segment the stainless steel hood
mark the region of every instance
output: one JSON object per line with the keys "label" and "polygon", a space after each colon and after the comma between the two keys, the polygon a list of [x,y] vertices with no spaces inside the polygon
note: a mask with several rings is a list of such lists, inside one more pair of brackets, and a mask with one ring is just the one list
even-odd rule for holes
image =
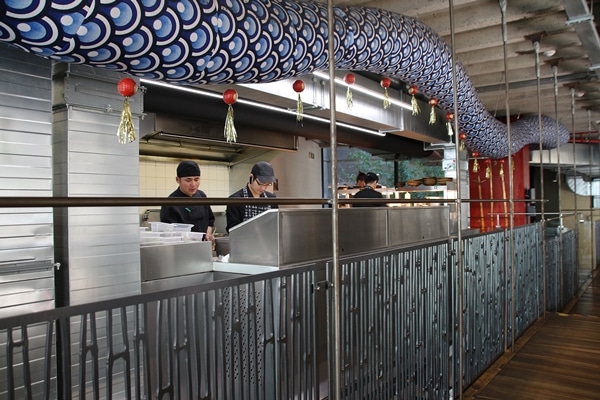
{"label": "stainless steel hood", "polygon": [[[298,140],[307,139],[328,145],[330,138],[330,127],[328,122],[305,118],[299,123],[294,115],[257,107],[247,103],[234,103],[234,120],[238,136],[237,143],[227,143],[224,138],[224,128],[227,106],[219,96],[226,87],[220,86],[203,86],[200,90],[219,94],[211,96],[199,95],[192,90],[184,91],[151,82],[144,82],[145,89],[144,102],[146,115],[140,123],[140,154],[171,157],[196,156],[202,159],[235,163],[248,157],[269,151],[296,151]],[[379,120],[372,112],[372,108],[383,109],[379,101],[369,103],[370,111],[357,100],[353,112],[337,112],[339,121],[369,129],[376,134],[371,134],[348,127],[338,126],[336,130],[338,144],[361,148],[386,159],[426,158],[434,153],[426,149],[425,143],[445,140],[445,128],[428,126],[428,111],[425,104],[419,117],[404,117],[409,111],[403,110],[398,113],[405,122],[395,127]],[[239,85],[235,86],[241,96],[262,104],[295,110],[297,94],[281,94],[279,87],[271,88],[266,92]],[[322,117],[330,113],[322,107],[312,107],[308,98],[304,113]],[[405,123],[411,129],[404,129]]]}

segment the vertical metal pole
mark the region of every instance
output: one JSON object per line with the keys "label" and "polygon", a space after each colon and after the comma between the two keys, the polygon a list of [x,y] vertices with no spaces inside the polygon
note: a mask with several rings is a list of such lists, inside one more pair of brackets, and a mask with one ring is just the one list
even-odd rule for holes
{"label": "vertical metal pole", "polygon": [[512,328],[511,343],[511,351],[514,351],[516,331],[516,322],[515,309],[516,305],[515,292],[515,280],[514,245],[514,223],[513,172],[512,149],[512,144],[510,118],[509,95],[508,96],[509,86],[507,52],[507,29],[506,14],[507,0],[500,0],[500,6],[502,14],[502,29],[504,69],[505,73],[505,96],[506,118],[508,149],[509,190],[509,204],[510,208],[509,215],[509,245],[511,273],[511,324]]}
{"label": "vertical metal pole", "polygon": [[539,150],[540,158],[540,193],[537,197],[541,200],[540,205],[541,240],[542,254],[542,305],[543,303],[542,311],[544,318],[547,307],[546,300],[547,295],[546,280],[547,267],[546,260],[546,240],[545,233],[546,229],[545,206],[544,176],[543,169],[544,164],[543,157],[542,117],[541,104],[540,62],[539,55],[539,42],[535,41],[534,44],[536,59],[536,73],[537,89],[538,111]]}
{"label": "vertical metal pole", "polygon": [[[590,273],[589,275],[591,278],[596,267],[596,247],[595,228],[594,213],[591,209],[589,216],[590,220],[590,235],[591,241],[590,251],[591,255],[590,260]],[[587,108],[588,126],[588,142],[591,138],[591,109]],[[591,199],[591,204],[590,205],[592,209],[594,205],[594,196],[592,192],[592,178],[588,183],[589,191]],[[593,154],[591,145],[588,146],[589,152],[589,159],[592,160],[592,156]],[[593,166],[591,162],[589,165],[589,176],[592,177],[592,168]]]}
{"label": "vertical metal pole", "polygon": [[[570,88],[571,100],[572,135],[571,133],[572,140],[573,170],[573,185],[574,183],[573,191],[574,213],[574,229],[576,233],[575,240],[575,247],[576,255],[579,248],[579,237],[580,235],[579,230],[580,222],[578,210],[577,177],[576,149],[577,143],[576,144],[575,119],[575,89],[572,87]],[[576,278],[575,289],[578,290],[579,262],[579,258],[576,256],[575,280]]]}
{"label": "vertical metal pole", "polygon": [[332,364],[334,373],[333,380],[333,394],[330,388],[329,399],[334,400],[341,398],[341,341],[340,334],[341,330],[340,287],[340,273],[338,239],[338,213],[339,209],[338,205],[337,180],[337,143],[336,122],[335,61],[334,57],[335,53],[334,39],[334,23],[333,0],[328,0],[328,37],[329,71],[330,113],[331,170],[332,203],[332,239],[333,261],[332,265],[333,291],[333,314],[334,322],[332,335],[334,339],[334,346]]}
{"label": "vertical metal pole", "polygon": [[[455,151],[457,174],[456,172],[457,197],[455,201],[457,220],[457,242],[456,246],[457,250],[457,269],[458,267],[456,294],[457,298],[458,318],[458,343],[454,342],[452,344],[455,356],[458,352],[458,367],[454,370],[458,372],[458,376],[453,375],[453,379],[458,382],[458,388],[456,388],[458,393],[458,400],[462,399],[463,389],[463,372],[464,366],[463,355],[464,351],[463,330],[463,292],[464,266],[462,244],[462,210],[461,175],[460,164],[461,166],[459,140],[455,140]],[[456,68],[456,58],[454,49],[455,37],[454,10],[454,4],[453,0],[449,0],[449,10],[451,39],[450,46],[451,52],[454,116],[454,126],[455,138],[458,138],[459,132],[459,127],[458,123],[460,116],[458,113],[458,102]],[[449,250],[452,251],[451,242],[449,244]],[[456,397],[456,389],[454,393]]]}
{"label": "vertical metal pole", "polygon": [[560,264],[559,270],[560,276],[560,305],[562,308],[564,295],[563,294],[564,286],[563,277],[563,262],[562,264],[563,250],[562,238],[563,230],[563,218],[561,198],[561,191],[562,187],[561,176],[560,151],[560,132],[558,110],[558,67],[556,63],[552,67],[554,79],[554,96],[556,136],[557,172],[557,185],[559,221],[558,232],[559,240],[558,247],[559,251],[558,260]]}

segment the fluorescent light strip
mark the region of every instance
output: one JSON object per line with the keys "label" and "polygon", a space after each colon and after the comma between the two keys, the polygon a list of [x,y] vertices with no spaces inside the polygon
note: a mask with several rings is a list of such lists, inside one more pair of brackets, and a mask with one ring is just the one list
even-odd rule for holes
{"label": "fluorescent light strip", "polygon": [[[384,94],[377,92],[359,85],[349,85],[341,78],[336,77],[335,80],[336,83],[346,87],[350,87],[354,91],[360,92],[368,95],[382,101],[384,100]],[[389,102],[407,110],[412,111],[412,106],[408,103],[389,97]],[[313,72],[314,75],[319,77],[323,79],[329,80],[329,75],[321,72]]]}
{"label": "fluorescent light strip", "polygon": [[[178,90],[198,95],[202,95],[218,99],[222,99],[222,95],[217,93],[188,87],[175,85],[158,81],[141,79],[140,82],[146,84],[155,85]],[[266,104],[254,102],[249,100],[239,99],[236,101],[241,104],[246,104],[255,107],[291,115],[296,116],[296,111],[286,109],[286,108],[277,107]],[[346,128],[378,136],[384,136],[387,134],[381,132],[337,121],[336,122],[337,126]],[[331,123],[329,119],[307,114],[303,114],[303,119],[304,118],[328,124]]]}

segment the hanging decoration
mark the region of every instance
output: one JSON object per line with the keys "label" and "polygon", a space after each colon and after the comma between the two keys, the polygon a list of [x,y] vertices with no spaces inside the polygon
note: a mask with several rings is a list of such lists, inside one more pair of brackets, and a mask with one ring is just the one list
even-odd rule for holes
{"label": "hanging decoration", "polygon": [[[499,160],[500,167],[499,168],[499,174],[501,178],[502,189],[503,199],[507,199],[507,191],[505,179],[505,175],[504,166],[505,161],[506,160],[503,159]],[[508,221],[509,217],[508,210],[508,204],[507,202],[503,202],[504,214],[504,221]],[[507,222],[505,226],[509,226]]]}
{"label": "hanging decoration", "polygon": [[237,133],[234,124],[234,114],[232,105],[236,102],[238,98],[238,94],[236,90],[232,89],[228,89],[223,92],[223,100],[228,106],[228,110],[225,122],[224,132],[224,136],[227,142],[236,142],[237,137]]}
{"label": "hanging decoration", "polygon": [[448,136],[452,137],[454,133],[453,130],[452,123],[454,119],[454,114],[451,112],[447,112],[446,115],[446,124],[448,135]]}
{"label": "hanging decoration", "polygon": [[413,85],[409,87],[408,92],[411,96],[412,115],[416,115],[419,114],[420,110],[417,100],[415,96],[418,92],[418,88]]}
{"label": "hanging decoration", "polygon": [[460,141],[459,146],[459,151],[464,151],[465,149],[465,142],[464,142],[467,136],[464,132],[460,132],[458,136]]}
{"label": "hanging decoration", "polygon": [[352,109],[353,103],[352,92],[350,86],[354,84],[355,82],[355,78],[354,74],[350,73],[347,73],[344,77],[344,82],[348,85],[347,90],[346,98],[347,102],[347,105],[348,109]]}
{"label": "hanging decoration", "polygon": [[117,135],[119,144],[125,144],[133,142],[136,140],[136,136],[135,129],[132,118],[131,110],[128,98],[134,95],[137,91],[138,87],[136,82],[131,78],[123,78],[118,83],[117,87],[120,94],[125,97],[119,126]]}
{"label": "hanging decoration", "polygon": [[384,96],[383,105],[384,109],[388,109],[391,105],[389,97],[388,89],[391,85],[391,79],[387,77],[383,77],[380,82],[380,84],[384,89]]}
{"label": "hanging decoration", "polygon": [[[491,161],[490,159],[486,159],[485,161],[486,167],[485,172],[485,176],[487,179],[491,179]],[[491,193],[492,198],[493,197],[493,193]]]}
{"label": "hanging decoration", "polygon": [[472,154],[473,159],[474,157],[473,166],[473,172],[476,173],[479,171],[479,167],[478,160],[479,153],[477,151],[473,151]]}
{"label": "hanging decoration", "polygon": [[429,124],[431,125],[436,123],[437,119],[435,109],[438,103],[438,100],[435,98],[431,98],[428,102],[431,107],[430,112]]}
{"label": "hanging decoration", "polygon": [[301,98],[301,92],[303,92],[305,88],[305,84],[304,84],[303,80],[296,80],[293,84],[293,90],[298,93],[296,113],[296,119],[298,122],[302,122],[303,116],[303,104]]}

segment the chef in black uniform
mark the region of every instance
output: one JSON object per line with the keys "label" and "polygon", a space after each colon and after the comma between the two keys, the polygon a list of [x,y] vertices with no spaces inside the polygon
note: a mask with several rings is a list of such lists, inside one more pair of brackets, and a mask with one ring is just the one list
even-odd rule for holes
{"label": "chef in black uniform", "polygon": [[[379,179],[376,173],[371,172],[367,172],[365,178],[365,187],[358,191],[354,196],[354,198],[365,198],[363,199],[372,198],[383,198],[383,195],[379,192],[375,190]],[[384,203],[371,203],[367,204],[366,203],[362,204],[354,204],[353,207],[382,207],[387,205]]]}
{"label": "chef in black uniform", "polygon": [[[268,191],[276,180],[273,168],[268,162],[262,161],[255,164],[251,171],[248,184],[228,197],[233,198],[275,198],[276,196],[272,192]],[[228,232],[233,227],[253,217],[273,208],[278,208],[278,205],[258,205],[248,204],[246,205],[228,205],[226,209],[226,214],[227,224],[226,228]]]}
{"label": "chef in black uniform", "polygon": [[[205,232],[204,240],[210,241],[214,240],[213,235],[215,217],[209,205],[172,205],[170,206],[162,206],[160,216],[161,222],[170,223],[192,224],[192,232]],[[179,186],[169,197],[183,197],[206,198],[206,194],[199,189],[200,179],[200,168],[196,162],[187,160],[189,161],[183,161],[178,165],[176,181]]]}

